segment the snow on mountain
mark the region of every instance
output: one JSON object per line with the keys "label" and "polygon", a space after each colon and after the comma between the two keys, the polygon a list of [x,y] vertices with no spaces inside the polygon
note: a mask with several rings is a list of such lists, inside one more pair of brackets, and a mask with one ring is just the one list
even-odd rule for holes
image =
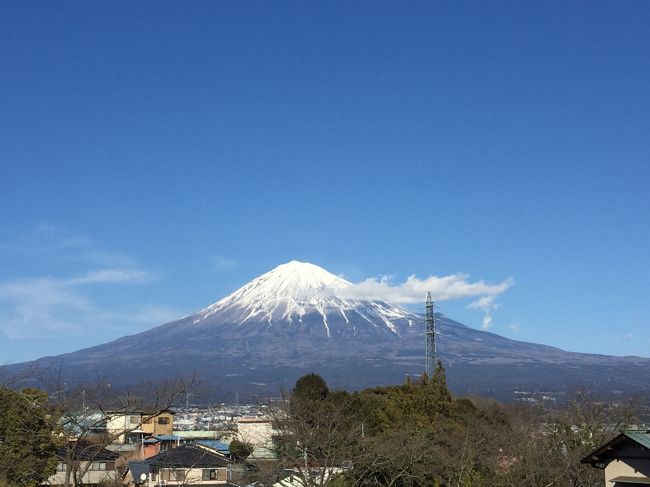
{"label": "snow on mountain", "polygon": [[392,333],[399,335],[404,326],[410,327],[417,316],[401,308],[379,301],[365,301],[340,298],[336,295],[354,284],[313,264],[300,262],[294,260],[278,267],[258,277],[231,294],[201,311],[193,317],[193,324],[199,324],[216,322],[239,326],[249,323],[265,323],[271,326],[275,325],[290,326],[308,325],[312,327],[318,322],[328,337],[332,336],[335,327],[339,333],[356,335],[358,326],[373,327],[378,330],[383,327]]}

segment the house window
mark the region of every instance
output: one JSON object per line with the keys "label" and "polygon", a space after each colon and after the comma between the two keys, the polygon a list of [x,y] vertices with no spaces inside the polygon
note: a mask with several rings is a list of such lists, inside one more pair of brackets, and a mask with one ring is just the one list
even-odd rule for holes
{"label": "house window", "polygon": [[158,424],[165,425],[169,424],[169,418],[165,417],[159,417],[158,420]]}
{"label": "house window", "polygon": [[61,472],[65,472],[67,470],[65,462],[59,462],[57,466],[57,471]]}
{"label": "house window", "polygon": [[180,482],[186,480],[186,473],[185,469],[169,469],[165,468],[160,472],[161,480],[168,481],[175,481]]}
{"label": "house window", "polygon": [[209,468],[205,469],[202,469],[202,481],[213,480],[217,480],[222,481],[227,480],[227,474],[226,469],[222,468]]}
{"label": "house window", "polygon": [[106,462],[92,462],[90,468],[90,470],[97,471],[105,471],[107,466]]}
{"label": "house window", "polygon": [[185,469],[173,469],[171,473],[171,477],[170,480],[184,481],[186,478],[186,473]]}
{"label": "house window", "polygon": [[217,480],[217,470],[215,469],[203,469],[202,472],[202,479],[203,481],[210,480]]}

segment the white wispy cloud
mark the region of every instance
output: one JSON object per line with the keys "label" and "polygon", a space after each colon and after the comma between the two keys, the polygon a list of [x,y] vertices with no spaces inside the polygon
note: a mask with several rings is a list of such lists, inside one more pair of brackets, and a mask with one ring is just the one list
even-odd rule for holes
{"label": "white wispy cloud", "polygon": [[515,323],[508,325],[508,329],[513,333],[516,334],[520,333],[521,330],[519,325]]}
{"label": "white wispy cloud", "polygon": [[492,319],[492,314],[494,310],[498,309],[500,305],[494,302],[497,296],[496,294],[489,294],[482,297],[474,301],[468,305],[468,308],[473,309],[477,309],[483,311],[484,315],[483,317],[482,328],[487,330],[491,327],[493,318]]}
{"label": "white wispy cloud", "polygon": [[101,269],[90,271],[84,274],[63,280],[61,282],[69,285],[92,284],[138,284],[151,282],[157,279],[157,274],[140,269]]}
{"label": "white wispy cloud", "polygon": [[139,269],[100,269],[76,276],[62,278],[48,277],[41,277],[0,282],[0,331],[12,338],[23,338],[56,331],[80,331],[90,325],[119,326],[125,323],[138,323],[144,321],[149,317],[169,316],[169,313],[162,313],[159,308],[151,306],[135,310],[131,313],[118,313],[98,305],[89,288],[98,284],[123,285],[151,282],[155,275]]}
{"label": "white wispy cloud", "polygon": [[615,337],[614,340],[614,341],[618,342],[621,341],[628,342],[632,341],[633,337],[634,336],[630,333],[628,333],[623,335]]}
{"label": "white wispy cloud", "polygon": [[3,251],[35,256],[66,262],[84,263],[88,265],[116,267],[128,267],[134,265],[133,259],[121,253],[106,250],[95,241],[85,235],[68,231],[50,223],[40,223],[14,241],[0,241],[0,250]]}
{"label": "white wispy cloud", "polygon": [[215,254],[209,257],[210,263],[210,270],[217,272],[228,270],[234,268],[238,265],[238,261],[236,259],[227,257],[220,255]]}
{"label": "white wispy cloud", "polygon": [[[369,299],[382,300],[396,304],[407,304],[421,302],[426,292],[431,292],[434,301],[442,301],[472,297],[480,297],[475,307],[479,308],[480,303],[486,303],[485,299],[492,299],[505,291],[513,285],[514,280],[509,278],[498,284],[488,284],[483,281],[470,282],[468,274],[458,273],[446,276],[431,276],[421,279],[414,275],[410,276],[402,283],[393,283],[390,276],[385,276],[378,278],[369,278],[359,283],[345,288],[343,292],[346,297],[353,299]],[[493,306],[493,301],[488,302]]]}
{"label": "white wispy cloud", "polygon": [[389,275],[376,278],[369,278],[342,290],[343,297],[354,299],[365,299],[380,300],[395,304],[409,304],[422,302],[427,292],[431,292],[433,300],[439,302],[470,298],[477,298],[468,305],[469,308],[479,310],[484,313],[483,322],[483,328],[488,329],[492,323],[492,313],[500,306],[495,301],[497,297],[511,287],[515,280],[511,277],[499,283],[491,284],[482,281],[471,281],[469,275],[460,273],[443,276],[430,276],[426,278],[419,278],[413,274],[401,283],[394,283]]}
{"label": "white wispy cloud", "polygon": [[160,274],[144,269],[131,258],[101,249],[94,241],[83,236],[69,235],[52,225],[40,225],[16,243],[0,243],[0,251],[21,254],[48,262],[55,260],[75,261],[74,268],[78,270],[69,275],[44,275],[28,278],[17,278],[0,281],[0,333],[10,338],[26,339],[46,336],[57,333],[80,334],[103,328],[121,328],[139,325],[156,325],[179,316],[178,312],[160,305],[123,306],[118,309],[101,303],[101,290],[97,287],[112,286],[143,285],[160,279]]}

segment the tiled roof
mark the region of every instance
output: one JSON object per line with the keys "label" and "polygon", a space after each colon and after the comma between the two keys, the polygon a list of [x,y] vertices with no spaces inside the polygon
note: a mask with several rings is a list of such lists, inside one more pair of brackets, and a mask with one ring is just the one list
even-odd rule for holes
{"label": "tiled roof", "polygon": [[110,461],[114,460],[119,456],[118,454],[103,448],[101,445],[91,443],[83,442],[76,443],[72,442],[68,447],[62,447],[57,450],[57,458],[66,460],[71,454],[76,460],[103,461]]}
{"label": "tiled roof", "polygon": [[228,459],[221,455],[213,453],[205,449],[199,447],[187,445],[172,449],[161,453],[146,460],[150,465],[155,466],[168,468],[177,467],[193,467],[197,468],[210,467],[227,466],[229,463]]}
{"label": "tiled roof", "polygon": [[640,444],[646,448],[650,449],[650,433],[646,430],[623,430],[622,433],[624,435],[636,442]]}

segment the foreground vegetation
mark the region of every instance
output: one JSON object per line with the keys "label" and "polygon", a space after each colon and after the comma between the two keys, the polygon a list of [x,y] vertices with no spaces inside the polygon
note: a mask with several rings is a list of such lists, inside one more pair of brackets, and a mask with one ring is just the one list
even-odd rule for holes
{"label": "foreground vegetation", "polygon": [[[323,379],[314,373],[301,377],[287,400],[267,405],[274,424],[273,446],[279,461],[254,464],[247,481],[259,487],[272,487],[291,470],[302,486],[361,487],[432,487],[594,487],[602,485],[602,473],[578,461],[635,420],[630,403],[610,404],[593,400],[579,393],[566,407],[550,410],[518,404],[501,404],[485,398],[456,398],[448,391],[443,365],[438,362],[434,375],[395,386],[371,388],[357,393],[330,391]],[[126,410],[145,404],[132,396],[108,400],[106,396],[83,389],[79,398],[64,388],[49,397],[42,391],[31,389],[19,391],[0,386],[0,487],[35,486],[44,482],[56,469],[58,448],[59,461],[69,461],[71,474],[66,478],[66,485],[80,485],[84,472],[74,460],[78,449],[88,444],[103,446],[115,440],[115,435],[95,433],[101,420],[89,414],[94,409]],[[158,386],[147,396],[155,399],[148,409],[162,410],[170,406],[187,391],[188,383]],[[231,446],[232,452],[242,460],[252,452],[252,446],[235,441]]]}
{"label": "foreground vegetation", "polygon": [[294,469],[303,486],[404,487],[503,487],[602,486],[602,472],[579,463],[580,459],[634,420],[630,404],[609,405],[578,393],[567,407],[553,411],[522,405],[505,405],[482,398],[453,398],[448,389],[443,366],[438,362],[434,376],[397,386],[373,388],[358,393],[330,392],[320,376],[311,374],[299,380],[290,399],[281,405],[271,406],[278,431],[275,441],[280,460],[275,469],[259,469],[257,481],[263,485],[272,485],[281,469]]}

